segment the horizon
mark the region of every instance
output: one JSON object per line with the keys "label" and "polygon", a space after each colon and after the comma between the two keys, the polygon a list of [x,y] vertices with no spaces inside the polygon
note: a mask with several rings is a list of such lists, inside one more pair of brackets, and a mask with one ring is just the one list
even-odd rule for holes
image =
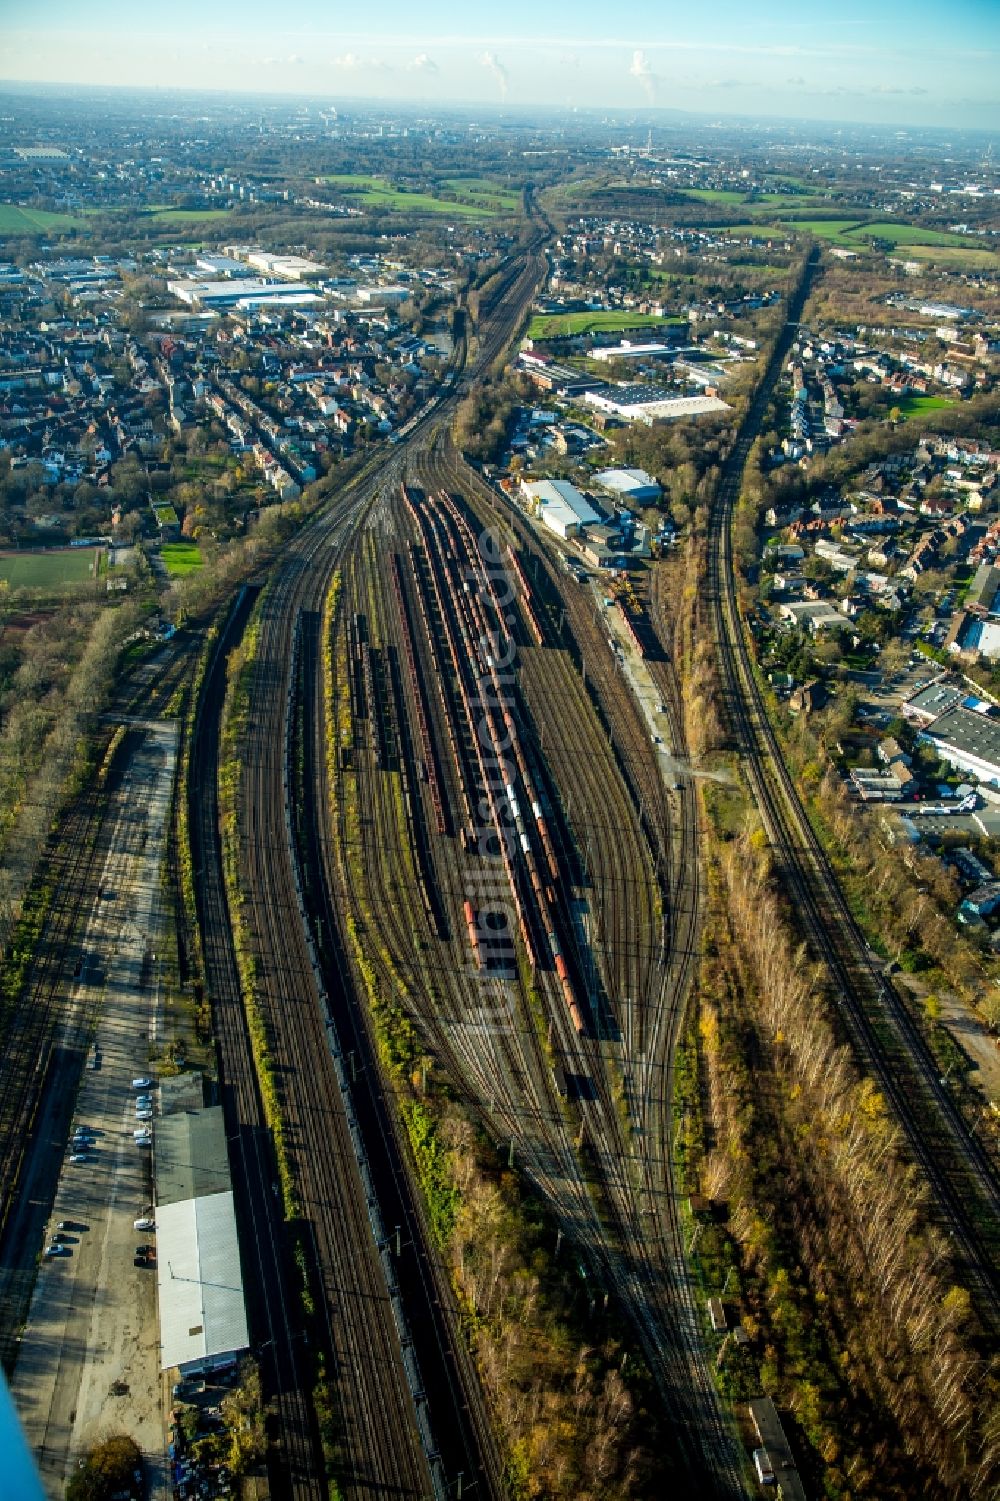
{"label": "horizon", "polygon": [[706,23],[644,0],[632,7],[628,33],[607,34],[605,12],[556,0],[545,11],[545,33],[535,32],[536,15],[523,0],[505,6],[503,30],[474,21],[457,35],[443,0],[428,0],[425,28],[416,32],[402,0],[387,0],[380,29],[338,28],[316,0],[309,0],[296,12],[296,29],[278,29],[264,0],[220,0],[207,19],[194,0],[177,0],[169,21],[140,23],[121,0],[90,0],[85,28],[73,0],[51,0],[41,13],[26,0],[9,0],[4,25],[6,84],[14,86],[110,87],[363,101],[367,104],[589,111],[679,111],[686,115],[764,118],[888,128],[1000,130],[1000,9],[989,0],[957,0],[946,10],[934,0],[887,0],[875,9],[861,0],[843,0],[834,23],[803,16],[793,0],[771,0],[764,15],[748,17],[738,0],[719,0]]}

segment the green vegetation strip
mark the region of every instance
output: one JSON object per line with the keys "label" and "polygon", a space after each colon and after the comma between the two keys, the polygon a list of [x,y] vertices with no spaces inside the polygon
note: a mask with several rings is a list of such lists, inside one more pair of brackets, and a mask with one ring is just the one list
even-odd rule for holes
{"label": "green vegetation strip", "polygon": [[244,912],[245,897],[240,880],[238,823],[241,776],[239,749],[247,727],[249,711],[249,689],[259,647],[263,605],[266,589],[257,601],[240,644],[231,653],[227,669],[228,682],[220,746],[219,797],[222,832],[224,878],[228,898],[238,972],[265,1117],[273,1137],[285,1216],[289,1219],[297,1218],[299,1211],[284,1129],[284,1121],[265,1019],[259,1001],[256,964],[251,937]]}

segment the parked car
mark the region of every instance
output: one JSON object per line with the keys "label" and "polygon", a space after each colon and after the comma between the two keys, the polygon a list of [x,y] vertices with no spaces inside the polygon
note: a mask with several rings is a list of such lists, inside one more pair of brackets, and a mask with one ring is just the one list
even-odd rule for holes
{"label": "parked car", "polygon": [[155,1230],[155,1219],[148,1216],[143,1216],[134,1220],[133,1225],[134,1230],[139,1231],[151,1231]]}
{"label": "parked car", "polygon": [[153,1087],[153,1080],[145,1076],[134,1078],[131,1082],[131,1088],[136,1091],[143,1091]]}
{"label": "parked car", "polygon": [[140,1121],[148,1121],[153,1119],[153,1110],[149,1107],[143,1107],[136,1110],[136,1119]]}
{"label": "parked car", "polygon": [[93,1159],[89,1153],[77,1151],[71,1153],[68,1159],[70,1163],[81,1164],[90,1163]]}
{"label": "parked car", "polygon": [[46,1259],[50,1259],[63,1256],[68,1256],[71,1254],[68,1247],[56,1242],[52,1242],[44,1249],[44,1255]]}

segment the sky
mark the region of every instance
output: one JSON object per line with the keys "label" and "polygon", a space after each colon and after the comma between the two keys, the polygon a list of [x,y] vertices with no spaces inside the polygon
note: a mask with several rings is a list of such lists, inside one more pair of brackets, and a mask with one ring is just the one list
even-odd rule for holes
{"label": "sky", "polygon": [[299,0],[287,7],[270,0],[172,0],[169,5],[136,6],[135,0],[0,0],[0,79],[7,81],[118,84],[305,94],[345,102],[353,99],[580,109],[645,110],[652,106],[712,115],[735,114],[1000,130],[1000,0],[836,0],[821,6],[802,0],[710,0],[632,0],[622,8],[591,0],[508,0],[488,6],[444,0],[382,0],[370,9],[338,0]]}

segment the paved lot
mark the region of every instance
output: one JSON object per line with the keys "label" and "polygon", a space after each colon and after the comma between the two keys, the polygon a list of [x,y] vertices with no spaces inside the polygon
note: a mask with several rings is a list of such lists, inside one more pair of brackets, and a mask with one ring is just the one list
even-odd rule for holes
{"label": "paved lot", "polygon": [[[151,1201],[150,1151],[137,1148],[132,1139],[136,1121],[131,1079],[148,1072],[150,1051],[161,1028],[156,950],[161,921],[160,875],[177,746],[176,724],[149,723],[113,801],[114,831],[97,901],[84,938],[85,961],[67,1012],[77,1017],[81,1008],[96,1015],[101,1067],[84,1069],[73,1121],[95,1132],[87,1163],[63,1162],[50,1228],[65,1220],[75,1227],[67,1233],[69,1255],[42,1261],[11,1387],[49,1495],[61,1498],[67,1474],[88,1445],[107,1431],[130,1432],[145,1452],[150,1496],[167,1496],[163,1419],[163,1382],[160,1376],[154,1270],[133,1266],[134,1248],[155,1238],[133,1229],[133,1221]],[[54,1140],[48,1149],[62,1153],[65,1144]]]}

